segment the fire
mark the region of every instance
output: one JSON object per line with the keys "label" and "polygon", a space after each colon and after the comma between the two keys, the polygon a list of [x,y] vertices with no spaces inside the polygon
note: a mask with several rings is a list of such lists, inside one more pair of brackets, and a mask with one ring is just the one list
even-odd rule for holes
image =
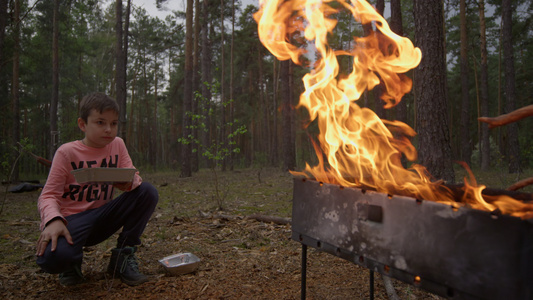
{"label": "fire", "polygon": [[[401,163],[402,155],[412,162],[417,159],[417,151],[408,139],[417,133],[404,122],[381,120],[371,109],[359,107],[356,103],[365,90],[371,90],[381,82],[385,88],[382,98],[386,108],[391,108],[400,102],[403,96],[411,90],[412,81],[403,74],[419,65],[423,53],[407,38],[399,36],[392,32],[386,21],[370,4],[363,0],[340,1],[322,0],[260,0],[260,9],[254,16],[258,24],[259,37],[264,46],[280,60],[292,59],[296,64],[305,50],[289,43],[287,36],[296,31],[303,31],[305,39],[314,42],[319,58],[312,71],[303,77],[305,91],[300,97],[299,106],[308,109],[312,121],[316,120],[319,127],[318,144],[315,148],[319,161],[317,166],[306,165],[304,172],[292,172],[314,178],[319,181],[349,186],[372,188],[382,193],[407,195],[421,199],[443,202],[456,206],[453,193],[439,181],[432,181],[431,176],[423,166],[415,164],[406,170]],[[338,21],[328,17],[339,11],[331,6],[336,2],[340,7],[349,11],[357,21],[363,24],[372,23],[379,33],[363,37],[354,37],[355,46],[348,51],[336,51],[328,45],[327,37],[335,27]],[[524,211],[533,210],[531,206],[505,196],[485,201],[481,195],[484,186],[477,186],[475,179],[471,179],[471,184],[465,183],[464,203],[477,209],[492,211],[498,209],[503,213],[525,217]],[[353,71],[346,75],[339,74],[338,55],[351,55]]]}

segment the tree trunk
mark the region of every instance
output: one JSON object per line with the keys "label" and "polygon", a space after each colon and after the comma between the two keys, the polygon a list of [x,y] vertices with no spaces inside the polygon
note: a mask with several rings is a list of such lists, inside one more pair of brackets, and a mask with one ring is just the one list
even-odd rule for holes
{"label": "tree trunk", "polygon": [[[199,91],[200,53],[200,15],[201,9],[199,0],[195,0],[194,33],[194,37],[193,66],[193,88],[194,92],[192,98],[192,110],[196,116],[199,112],[199,105],[198,100],[194,95]],[[199,146],[195,142],[192,146],[195,150],[192,154],[192,165],[191,167],[193,172],[197,172],[199,169]],[[194,120],[193,132],[192,133],[195,138],[198,138],[199,134],[198,129],[198,120]]]}
{"label": "tree trunk", "polygon": [[[123,117],[124,123],[121,124],[121,137],[127,137],[127,128],[126,124],[128,119],[127,120],[127,115],[126,111],[127,107],[127,83],[128,53],[129,31],[130,20],[131,6],[131,0],[128,0],[127,5],[126,11],[124,28],[123,35],[123,71],[123,85],[124,91],[123,100],[124,100],[122,109],[120,113]],[[126,139],[125,143],[129,146],[129,141]],[[130,123],[134,120],[130,119]]]}
{"label": "tree trunk", "polygon": [[[379,118],[384,119],[386,118],[386,112],[384,107],[383,106],[384,104],[381,98],[383,94],[383,85],[381,81],[380,84],[376,85],[373,89],[374,103],[375,108],[374,110],[378,116]],[[377,12],[382,16],[383,16],[384,8],[385,7],[384,0],[377,0],[376,3],[375,7]],[[371,34],[378,36],[383,34],[379,31],[375,31],[371,29]],[[375,74],[379,77],[380,78],[379,74]]]}
{"label": "tree trunk", "polygon": [[[210,70],[211,58],[211,53],[208,35],[209,29],[209,23],[207,22],[209,15],[209,0],[203,0],[203,8],[202,12],[203,16],[202,29],[202,45],[201,49],[202,53],[202,63],[201,61],[202,75],[202,110],[204,114],[206,129],[207,127],[207,132],[202,133],[202,145],[209,145],[211,142],[210,134],[211,122],[209,112],[210,108],[211,96],[211,92],[208,86],[211,82]],[[207,167],[211,167],[211,161],[206,157],[206,163]]]}
{"label": "tree trunk", "polygon": [[[265,149],[271,149],[270,138],[270,121],[268,94],[264,91],[263,86],[264,79],[263,60],[262,49],[259,49],[257,58],[259,66],[259,85],[260,100],[260,104],[262,108],[262,125],[260,130],[261,134],[258,142],[260,151],[265,151]],[[254,157],[255,155],[255,145],[254,147]]]}
{"label": "tree trunk", "polygon": [[[183,107],[183,138],[188,139],[192,132],[190,127],[192,123],[190,113],[192,109],[192,101],[193,93],[192,89],[193,63],[193,39],[192,41],[193,33],[193,0],[187,0],[186,19],[186,33],[185,56],[184,92]],[[192,150],[191,143],[182,144],[182,162],[181,177],[192,177],[192,168],[191,164]]]}
{"label": "tree trunk", "polygon": [[277,66],[279,61],[275,57],[273,60],[273,97],[272,101],[273,101],[271,109],[271,114],[273,119],[272,124],[268,124],[271,126],[270,133],[271,146],[270,151],[270,161],[272,166],[277,166],[278,164],[278,115],[277,111],[278,105],[278,92],[279,76],[279,72]]}
{"label": "tree trunk", "polygon": [[468,48],[467,23],[466,12],[466,0],[460,0],[460,37],[461,41],[460,52],[461,86],[461,119],[460,142],[460,159],[469,165],[471,165],[471,155],[472,149],[470,135],[470,111],[469,88]]}
{"label": "tree trunk", "polygon": [[[363,34],[365,37],[370,35],[373,32],[372,25],[369,21],[369,23],[362,24],[363,32]],[[366,91],[363,93],[364,105],[362,106],[366,107],[369,107],[370,105],[369,94],[368,90],[364,90]],[[378,108],[377,106],[374,110],[378,116],[380,116],[378,110],[379,105]]]}
{"label": "tree trunk", "polygon": [[[221,44],[221,80],[220,84],[221,90],[221,102],[222,104],[221,109],[221,113],[219,143],[225,146],[227,145],[226,133],[225,126],[226,122],[225,93],[225,62],[224,39],[224,0],[221,0]],[[226,160],[224,157],[222,160],[222,171],[226,171]]]}
{"label": "tree trunk", "polygon": [[[390,4],[391,8],[391,12],[390,27],[393,32],[400,36],[403,36],[403,27],[401,7],[401,0],[391,0]],[[396,119],[402,122],[407,123],[407,108],[405,95],[401,102],[396,105]]]}
{"label": "tree trunk", "polygon": [[7,22],[7,18],[8,14],[7,15],[8,4],[9,0],[0,0],[0,72],[1,72],[3,68],[2,68],[4,60],[4,52],[3,52],[5,36],[5,30]]}
{"label": "tree trunk", "polygon": [[281,94],[282,104],[281,108],[282,118],[282,134],[282,144],[283,166],[283,171],[293,170],[295,166],[294,165],[294,158],[291,154],[291,147],[290,145],[292,137],[291,134],[291,100],[290,95],[289,76],[290,60],[286,60],[281,62],[280,74],[281,84]]}
{"label": "tree trunk", "polygon": [[116,40],[115,55],[116,59],[115,82],[115,86],[116,100],[119,106],[119,135],[124,139],[127,137],[124,135],[126,122],[125,118],[126,114],[126,88],[125,67],[123,47],[123,27],[122,23],[123,19],[123,7],[122,0],[116,0],[115,11],[115,30]]}
{"label": "tree trunk", "polygon": [[376,4],[375,6],[376,10],[379,14],[383,16],[385,5],[385,1],[383,0],[376,0]]}
{"label": "tree trunk", "polygon": [[159,156],[159,152],[158,150],[160,143],[157,142],[158,135],[158,124],[157,120],[158,112],[158,68],[157,55],[155,55],[155,59],[154,66],[155,64],[154,75],[154,86],[153,111],[153,115],[148,118],[150,125],[149,125],[151,129],[149,137],[150,143],[150,151],[151,155],[149,156],[149,160],[152,167],[154,171],[157,171],[158,160]]}
{"label": "tree trunk", "polygon": [[[20,49],[20,12],[21,0],[14,0],[14,8],[13,21],[15,25],[13,33],[14,37],[13,52],[13,66],[12,89],[12,117],[13,115],[12,124],[12,148],[18,148],[18,143],[20,140],[20,93],[19,89],[20,83],[19,79]],[[11,181],[18,181],[19,175],[19,168],[14,166]]]}
{"label": "tree trunk", "polygon": [[[230,97],[231,101],[229,109],[230,109],[229,114],[229,120],[231,125],[229,127],[229,132],[233,134],[234,126],[233,128],[234,120],[234,108],[235,110],[234,104],[235,100],[234,95],[234,46],[235,24],[235,0],[232,0],[232,30],[231,39],[230,62]],[[233,150],[233,144],[228,142],[228,146],[230,153],[228,157],[228,161],[229,169],[232,170],[234,169],[234,163],[233,161],[234,157]],[[232,137],[233,140],[237,137]]]}
{"label": "tree trunk", "polygon": [[[485,15],[485,9],[484,0],[479,0],[480,34],[481,61],[480,78],[480,93],[481,91],[480,104],[481,116],[489,116],[488,95],[488,70],[486,30]],[[481,169],[486,172],[490,167],[490,142],[488,125],[484,123],[481,123]]]}
{"label": "tree trunk", "polygon": [[[516,109],[516,100],[515,79],[514,58],[512,39],[512,0],[503,0],[502,5],[503,42],[504,56],[505,78],[505,94],[506,100],[505,113],[509,113]],[[509,167],[509,173],[520,173],[520,156],[518,136],[518,126],[515,122],[507,126],[507,143]]]}
{"label": "tree trunk", "polygon": [[446,86],[446,68],[444,38],[443,6],[441,0],[414,0],[414,13],[416,45],[422,50],[422,61],[416,70],[414,83],[417,100],[417,119],[419,154],[419,162],[426,167],[431,174],[437,179],[443,179],[450,183],[454,183],[454,174],[452,166],[452,154],[449,137]]}
{"label": "tree trunk", "polygon": [[[499,53],[498,62],[498,95],[497,114],[499,115],[503,114],[502,101],[502,91],[503,87],[502,78],[502,63],[503,41],[503,25],[501,22],[500,25],[499,48],[498,55]],[[498,146],[500,155],[506,156],[506,148],[503,141],[503,130],[500,128],[498,128]]]}
{"label": "tree trunk", "polygon": [[58,118],[58,110],[59,88],[59,10],[60,0],[54,0],[53,27],[52,56],[52,95],[50,109],[50,132],[49,155],[49,159],[52,160],[58,145],[58,128],[57,124]]}
{"label": "tree trunk", "polygon": [[[136,66],[133,73],[133,76],[131,88],[131,99],[130,108],[128,116],[128,119],[131,121],[127,123],[128,127],[127,134],[127,141],[128,139],[130,145],[134,145],[135,144],[131,137],[132,137],[133,133],[133,130],[134,126],[133,126],[135,118],[134,117],[135,97],[135,93],[137,86],[137,79],[138,73],[137,66]],[[137,120],[138,123],[141,120]]]}
{"label": "tree trunk", "polygon": [[[137,113],[137,129],[139,144],[139,151],[149,157],[146,153],[147,145],[146,138],[150,134],[145,130],[148,126],[145,120],[149,117],[150,106],[147,100],[148,88],[146,84],[141,84],[143,90],[143,94],[139,97]],[[142,82],[148,82],[147,69],[147,59],[146,48],[142,48],[142,57],[141,61],[142,65]],[[144,109],[141,107],[144,103]]]}
{"label": "tree trunk", "polygon": [[294,109],[296,105],[295,100],[295,94],[296,88],[294,84],[294,68],[295,64],[291,61],[289,61],[289,87],[290,109],[290,123],[289,128],[290,126],[291,137],[289,141],[289,163],[286,165],[291,166],[289,170],[293,170],[297,167],[296,156],[296,131],[295,127],[296,115],[296,110]]}

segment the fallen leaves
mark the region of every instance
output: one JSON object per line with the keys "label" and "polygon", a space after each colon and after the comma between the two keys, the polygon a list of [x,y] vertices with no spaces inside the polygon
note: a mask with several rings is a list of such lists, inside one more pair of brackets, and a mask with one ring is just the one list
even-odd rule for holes
{"label": "fallen leaves", "polygon": [[[0,299],[43,299],[60,297],[64,299],[299,299],[301,282],[301,245],[291,239],[291,225],[252,217],[248,211],[241,212],[239,205],[256,209],[263,205],[260,215],[288,220],[289,213],[276,215],[276,211],[289,211],[281,205],[290,205],[289,201],[292,187],[291,178],[274,172],[270,175],[262,171],[261,183],[248,181],[257,179],[244,171],[238,174],[228,173],[232,177],[229,182],[238,182],[244,186],[239,197],[229,197],[240,203],[227,202],[228,210],[223,212],[208,209],[204,196],[210,193],[205,191],[190,193],[197,198],[187,198],[179,193],[180,190],[199,191],[199,187],[190,185],[208,182],[208,178],[185,180],[166,175],[142,178],[157,185],[159,181],[167,184],[160,190],[160,202],[142,237],[143,242],[138,251],[141,271],[150,276],[150,281],[139,286],[129,287],[116,278],[111,278],[105,271],[108,263],[110,250],[114,247],[116,236],[96,246],[85,248],[82,270],[88,282],[76,287],[65,288],[58,284],[57,275],[44,273],[35,265],[33,240],[38,236],[38,216],[35,207],[37,193],[16,194],[17,201],[8,201],[6,209],[16,222],[1,221],[0,254],[0,266]],[[356,299],[369,298],[368,271],[335,256],[308,249],[307,292],[308,299]],[[169,276],[158,261],[162,257],[190,251],[202,260],[197,272],[179,276]],[[400,297],[426,299],[428,294],[401,283],[395,282]],[[380,280],[376,280],[374,299],[386,299],[386,294]],[[259,193],[258,198],[248,195],[251,185]]]}

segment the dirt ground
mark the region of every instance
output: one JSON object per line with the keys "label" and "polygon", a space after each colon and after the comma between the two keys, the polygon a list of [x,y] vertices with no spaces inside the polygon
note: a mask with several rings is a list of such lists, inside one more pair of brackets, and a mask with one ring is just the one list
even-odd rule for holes
{"label": "dirt ground", "polygon": [[[58,284],[57,275],[42,273],[35,263],[35,242],[38,236],[39,217],[35,206],[40,190],[22,193],[2,193],[3,210],[0,219],[0,299],[47,299],[60,297],[66,299],[299,299],[301,295],[301,245],[291,239],[291,224],[278,224],[271,222],[264,222],[247,216],[258,214],[288,219],[291,215],[292,179],[290,175],[274,170],[246,170],[218,174],[221,179],[218,187],[222,195],[220,203],[215,200],[214,173],[203,171],[188,179],[179,178],[176,173],[159,173],[142,175],[145,181],[151,181],[160,191],[159,204],[142,238],[143,244],[139,247],[140,269],[150,277],[150,281],[136,287],[129,287],[105,273],[111,249],[116,241],[112,238],[97,246],[85,249],[83,267],[86,283],[72,287],[64,287]],[[307,271],[307,299],[370,299],[369,270],[326,253],[309,248]],[[192,273],[176,276],[169,275],[157,260],[166,256],[184,252],[192,252],[201,259],[198,269]],[[393,280],[396,292],[401,299],[442,299],[407,284]],[[388,299],[380,273],[375,273],[374,299]],[[220,205],[224,210],[216,210]]]}

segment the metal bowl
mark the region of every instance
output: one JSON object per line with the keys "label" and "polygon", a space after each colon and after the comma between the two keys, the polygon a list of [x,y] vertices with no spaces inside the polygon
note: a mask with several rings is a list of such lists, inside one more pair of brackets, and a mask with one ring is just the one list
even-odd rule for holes
{"label": "metal bowl", "polygon": [[181,253],[168,256],[163,258],[159,261],[168,272],[173,275],[180,275],[189,273],[193,272],[198,268],[200,261],[198,257],[191,253]]}

